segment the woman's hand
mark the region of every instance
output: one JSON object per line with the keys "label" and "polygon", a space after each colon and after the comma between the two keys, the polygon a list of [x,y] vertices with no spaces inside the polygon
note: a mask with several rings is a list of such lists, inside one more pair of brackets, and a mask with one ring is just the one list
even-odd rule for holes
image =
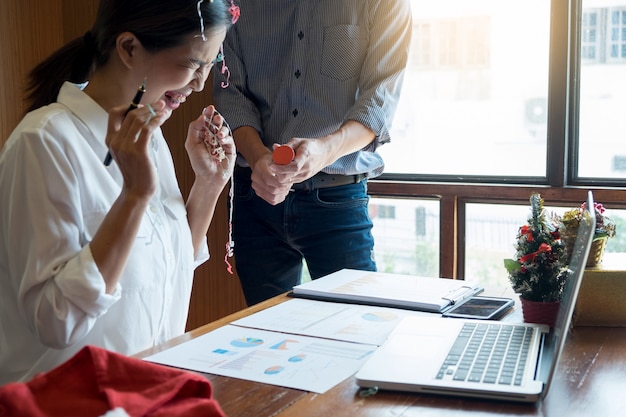
{"label": "woman's hand", "polygon": [[149,150],[150,142],[154,131],[162,125],[172,113],[165,106],[164,101],[160,100],[150,105],[143,105],[129,112],[127,106],[115,107],[109,113],[109,118],[106,143],[122,174],[125,192],[141,199],[150,199],[157,189],[157,176],[154,164],[151,158]]}
{"label": "woman's hand", "polygon": [[197,179],[201,179],[216,185],[221,189],[227,183],[233,172],[236,156],[235,144],[230,129],[222,116],[216,110],[212,104],[203,110],[202,115],[189,125],[185,147]]}
{"label": "woman's hand", "polygon": [[150,198],[155,194],[158,184],[156,169],[150,154],[150,143],[153,133],[171,114],[162,100],[150,105],[141,106],[129,112],[127,106],[116,107],[110,110],[106,139],[106,143],[121,172],[124,181],[121,193],[109,210],[90,243],[93,258],[105,282],[107,294],[113,292],[125,267]]}
{"label": "woman's hand", "polygon": [[236,157],[236,151],[232,133],[221,115],[215,109],[213,105],[205,108],[199,118],[190,123],[185,146],[187,152],[196,177],[188,196],[186,204],[188,220],[192,234],[192,240],[194,247],[194,254],[197,254],[202,245],[206,242],[208,229],[212,220],[219,197],[232,175]]}

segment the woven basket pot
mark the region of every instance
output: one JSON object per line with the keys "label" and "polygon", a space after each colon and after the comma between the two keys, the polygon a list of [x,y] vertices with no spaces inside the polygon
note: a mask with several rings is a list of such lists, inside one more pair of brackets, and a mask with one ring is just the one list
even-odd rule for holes
{"label": "woven basket pot", "polygon": [[591,249],[587,260],[586,267],[593,267],[599,265],[602,261],[603,256],[605,249],[607,243],[608,237],[604,237],[596,239],[592,242]]}
{"label": "woven basket pot", "polygon": [[520,298],[523,316],[525,322],[530,323],[546,324],[553,328],[558,314],[560,302],[541,302],[531,301]]}
{"label": "woven basket pot", "polygon": [[[586,267],[594,267],[599,265],[602,261],[606,246],[608,238],[609,237],[605,236],[600,238],[595,239],[592,243],[589,255],[586,263]],[[576,235],[563,234],[561,238],[564,243],[567,256],[568,263],[570,262],[575,241]]]}

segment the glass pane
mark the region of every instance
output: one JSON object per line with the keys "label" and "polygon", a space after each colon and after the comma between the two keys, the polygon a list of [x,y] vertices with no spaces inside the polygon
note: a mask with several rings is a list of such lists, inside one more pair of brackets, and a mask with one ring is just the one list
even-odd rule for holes
{"label": "glass pane", "polygon": [[[503,259],[513,257],[515,253],[514,246],[518,229],[526,223],[530,214],[530,206],[525,205],[466,204],[466,248],[465,279],[482,283],[484,287],[490,289],[509,288],[508,276],[503,264]],[[609,258],[615,253],[626,253],[626,210],[609,209],[604,213],[616,222],[617,233],[615,237],[608,239],[605,251],[605,258]],[[566,211],[575,207],[546,207],[547,211],[561,215]]]}
{"label": "glass pane", "polygon": [[[530,0],[522,3],[499,0],[468,1],[464,0],[413,0],[411,4],[414,24],[410,60],[399,105],[394,122],[391,143],[381,147],[380,152],[386,161],[386,172],[447,175],[546,176],[546,142],[550,0]],[[532,155],[521,169],[519,155]]]}
{"label": "glass pane", "polygon": [[[626,68],[626,0],[583,0],[583,8],[581,58],[580,95],[578,175],[582,177],[607,178],[626,178],[626,148],[623,141],[626,136],[626,125],[623,121],[626,104],[626,84],[623,79]],[[590,52],[592,45],[596,51],[595,55]],[[598,33],[593,38],[590,33]]]}
{"label": "glass pane", "polygon": [[382,272],[437,277],[439,276],[439,230],[440,218],[439,201],[434,200],[370,198],[369,210],[374,226],[372,231],[375,243],[374,252],[378,270]]}
{"label": "glass pane", "polygon": [[509,289],[509,284],[507,274],[503,264],[504,258],[511,258],[514,254],[514,248],[515,238],[518,230],[526,221],[529,214],[529,206],[477,204],[467,204],[466,209],[466,245],[465,280],[478,282],[493,293],[498,294],[500,292],[492,290],[496,288]]}

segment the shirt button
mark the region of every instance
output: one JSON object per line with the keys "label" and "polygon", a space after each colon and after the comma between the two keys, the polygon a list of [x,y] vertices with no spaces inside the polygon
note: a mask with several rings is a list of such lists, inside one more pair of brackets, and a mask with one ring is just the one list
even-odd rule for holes
{"label": "shirt button", "polygon": [[298,113],[298,110],[296,109],[295,108],[292,112],[293,116],[296,117],[297,117]]}
{"label": "shirt button", "polygon": [[302,40],[304,38],[304,34],[301,30],[297,35],[299,39]]}
{"label": "shirt button", "polygon": [[300,70],[297,70],[294,74],[296,78],[298,78],[302,75],[301,74]]}

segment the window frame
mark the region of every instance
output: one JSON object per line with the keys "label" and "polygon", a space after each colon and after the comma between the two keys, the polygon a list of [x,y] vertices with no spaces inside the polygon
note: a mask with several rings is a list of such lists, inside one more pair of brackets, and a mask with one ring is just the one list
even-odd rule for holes
{"label": "window frame", "polygon": [[386,173],[369,181],[368,188],[370,196],[381,198],[420,198],[437,199],[440,203],[440,277],[463,279],[465,275],[465,238],[466,204],[473,203],[528,205],[528,199],[532,192],[540,192],[547,205],[563,206],[577,205],[586,200],[587,189],[593,190],[596,201],[600,201],[606,206],[618,209],[626,209],[626,180],[618,178],[580,178],[577,171],[578,149],[579,80],[581,56],[580,52],[582,25],[582,0],[552,0],[551,5],[547,148],[546,177],[533,177],[464,176],[461,180],[456,176]]}

